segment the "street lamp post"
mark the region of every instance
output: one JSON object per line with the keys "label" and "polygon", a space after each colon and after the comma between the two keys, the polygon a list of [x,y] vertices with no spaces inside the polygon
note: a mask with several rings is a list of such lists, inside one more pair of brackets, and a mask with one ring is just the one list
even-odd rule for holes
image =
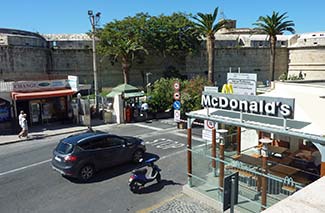
{"label": "street lamp post", "polygon": [[97,74],[96,55],[95,37],[96,25],[98,24],[100,17],[101,13],[99,12],[98,12],[94,15],[93,11],[92,10],[88,10],[88,14],[92,28],[92,45],[93,65],[94,83],[95,100],[96,112],[97,116],[99,111],[98,106],[98,87]]}
{"label": "street lamp post", "polygon": [[148,93],[149,81],[149,75],[153,75],[152,74],[151,72],[147,72],[146,75],[146,88]]}

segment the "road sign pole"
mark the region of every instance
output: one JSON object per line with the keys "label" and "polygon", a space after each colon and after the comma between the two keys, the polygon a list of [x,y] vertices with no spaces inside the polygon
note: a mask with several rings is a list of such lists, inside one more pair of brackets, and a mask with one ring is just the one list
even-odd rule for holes
{"label": "road sign pole", "polygon": [[235,189],[236,185],[235,187],[236,181],[235,183],[236,179],[235,181],[235,176],[232,176],[231,181],[231,193],[230,208],[230,213],[234,213],[235,198],[236,194],[235,196],[236,191]]}

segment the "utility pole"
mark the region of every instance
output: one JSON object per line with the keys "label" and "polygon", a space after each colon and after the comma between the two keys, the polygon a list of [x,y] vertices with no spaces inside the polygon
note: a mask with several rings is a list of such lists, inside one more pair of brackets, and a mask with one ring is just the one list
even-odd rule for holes
{"label": "utility pole", "polygon": [[98,96],[98,86],[97,73],[96,54],[95,36],[96,26],[98,24],[100,17],[101,13],[99,12],[98,12],[94,15],[93,11],[92,10],[88,10],[88,14],[92,28],[92,48],[93,62],[93,66],[94,84],[95,100],[96,114],[97,116],[99,111]]}

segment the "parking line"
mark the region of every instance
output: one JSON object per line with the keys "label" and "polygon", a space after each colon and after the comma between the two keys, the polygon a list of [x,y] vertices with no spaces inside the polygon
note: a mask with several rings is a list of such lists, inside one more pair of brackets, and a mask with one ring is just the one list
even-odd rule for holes
{"label": "parking line", "polygon": [[43,164],[51,161],[51,159],[47,159],[49,160],[46,160],[36,163],[26,166],[15,169],[0,173],[0,176],[2,176],[12,173],[23,170],[29,168]]}

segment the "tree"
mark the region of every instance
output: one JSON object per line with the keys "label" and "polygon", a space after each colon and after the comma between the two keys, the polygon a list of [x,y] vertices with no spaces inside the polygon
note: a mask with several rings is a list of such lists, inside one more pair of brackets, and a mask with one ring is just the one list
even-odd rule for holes
{"label": "tree", "polygon": [[155,54],[159,54],[164,57],[169,56],[185,56],[190,53],[195,52],[199,46],[199,42],[194,23],[190,20],[190,16],[184,13],[174,13],[169,16],[162,15],[156,16],[151,17],[148,21],[147,25],[146,38],[146,47],[151,50]]}
{"label": "tree", "polygon": [[124,79],[124,83],[128,83],[129,80],[128,75],[135,57],[142,62],[145,60],[145,53],[153,55],[172,56],[182,56],[194,51],[199,43],[198,44],[197,36],[194,31],[194,24],[189,20],[188,15],[181,13],[175,13],[170,16],[166,16],[162,15],[158,16],[150,16],[145,13],[140,13],[133,17],[127,17],[120,21],[116,20],[105,25],[104,29],[100,30],[98,36],[100,40],[98,47],[100,54],[108,55],[112,63],[121,62]]}
{"label": "tree", "polygon": [[276,35],[283,34],[284,31],[288,31],[294,34],[295,32],[294,27],[294,23],[290,20],[285,20],[289,17],[286,16],[287,13],[282,13],[284,14],[279,15],[279,13],[273,11],[272,16],[260,16],[256,23],[253,24],[257,26],[256,30],[260,30],[269,36],[270,48],[270,71],[272,74],[271,81],[274,81],[275,77],[275,59],[276,43],[277,39]]}
{"label": "tree", "polygon": [[215,33],[220,29],[226,27],[226,23],[228,23],[224,20],[221,20],[216,23],[218,12],[218,7],[214,10],[213,14],[209,14],[197,13],[197,16],[192,17],[195,21],[195,25],[198,32],[198,33],[206,38],[206,44],[208,59],[208,80],[212,83],[214,83],[214,71],[215,53],[214,49],[215,37]]}
{"label": "tree", "polygon": [[143,42],[141,34],[141,29],[143,29],[147,18],[148,18],[148,14],[139,14],[134,17],[127,17],[121,21],[116,20],[112,22],[105,25],[104,29],[100,30],[98,36],[100,40],[98,47],[99,52],[103,55],[107,55],[111,61],[112,65],[116,62],[120,62],[122,67],[122,71],[124,80],[124,83],[129,83],[129,72],[132,66],[134,59],[142,54],[148,52],[143,45]]}

